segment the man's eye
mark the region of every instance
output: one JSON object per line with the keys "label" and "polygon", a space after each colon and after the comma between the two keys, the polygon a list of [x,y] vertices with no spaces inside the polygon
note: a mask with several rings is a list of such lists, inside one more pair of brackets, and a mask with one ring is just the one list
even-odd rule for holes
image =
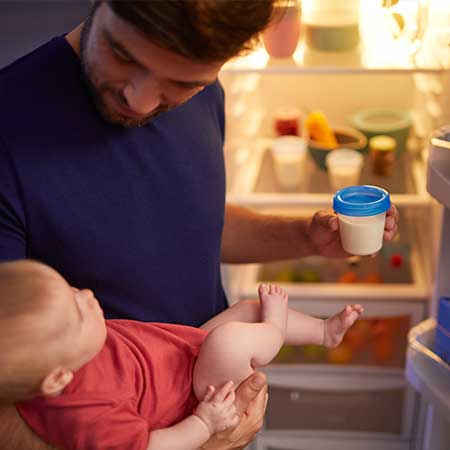
{"label": "man's eye", "polygon": [[127,56],[118,50],[114,49],[113,51],[115,55],[120,61],[128,63],[132,63],[134,61]]}
{"label": "man's eye", "polygon": [[178,83],[177,87],[183,90],[189,91],[190,90],[200,89],[200,90],[204,88],[204,86],[195,85],[179,84]]}

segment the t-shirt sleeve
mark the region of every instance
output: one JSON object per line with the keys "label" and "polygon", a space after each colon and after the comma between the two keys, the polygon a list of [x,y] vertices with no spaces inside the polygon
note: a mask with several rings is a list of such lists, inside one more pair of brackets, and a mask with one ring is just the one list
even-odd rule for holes
{"label": "t-shirt sleeve", "polygon": [[25,258],[26,254],[26,234],[24,209],[17,177],[13,163],[0,138],[0,262]]}
{"label": "t-shirt sleeve", "polygon": [[106,399],[93,399],[91,395],[90,399],[73,399],[68,396],[60,396],[57,401],[45,401],[45,404],[34,401],[19,405],[17,409],[22,417],[31,429],[45,441],[63,450],[145,450],[148,446],[150,434],[148,428],[147,421],[138,415],[136,402],[132,399],[116,402]]}

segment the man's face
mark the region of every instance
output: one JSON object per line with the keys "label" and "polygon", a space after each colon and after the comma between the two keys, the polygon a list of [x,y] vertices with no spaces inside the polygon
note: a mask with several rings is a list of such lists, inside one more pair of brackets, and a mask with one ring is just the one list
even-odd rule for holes
{"label": "man's face", "polygon": [[183,103],[202,90],[205,86],[214,82],[223,63],[198,63],[155,45],[127,22],[117,17],[106,3],[102,3],[95,12],[93,16],[86,20],[81,37],[81,58],[83,69],[100,113],[107,121],[130,128],[144,125],[154,117]]}

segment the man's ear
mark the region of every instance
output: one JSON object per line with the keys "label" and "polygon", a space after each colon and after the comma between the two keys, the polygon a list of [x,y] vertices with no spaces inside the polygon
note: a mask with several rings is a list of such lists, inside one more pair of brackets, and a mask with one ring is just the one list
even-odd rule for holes
{"label": "man's ear", "polygon": [[41,384],[40,390],[42,395],[47,396],[53,396],[57,395],[72,381],[73,377],[73,372],[68,370],[63,367],[57,367],[50,372],[44,379]]}

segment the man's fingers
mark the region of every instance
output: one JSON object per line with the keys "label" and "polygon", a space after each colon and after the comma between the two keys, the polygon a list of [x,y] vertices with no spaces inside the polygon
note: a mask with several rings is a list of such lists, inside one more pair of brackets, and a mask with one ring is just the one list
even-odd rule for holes
{"label": "man's fingers", "polygon": [[391,230],[385,230],[384,233],[384,237],[383,235],[384,240],[389,241],[390,241],[396,236],[398,229],[398,227],[396,226]]}
{"label": "man's fingers", "polygon": [[246,412],[249,417],[254,416],[258,420],[262,420],[264,415],[267,404],[268,396],[267,398],[267,386],[266,384],[258,394],[254,400],[247,408]]}
{"label": "man's fingers", "polygon": [[399,214],[397,208],[396,209],[395,205],[391,205],[387,212],[387,216],[389,217],[390,216],[395,217],[393,218],[397,221],[399,217]]}
{"label": "man's fingers", "polygon": [[385,225],[385,229],[388,230],[390,230],[394,228],[396,224],[395,219],[394,217],[390,216],[388,217],[386,217]]}
{"label": "man's fingers", "polygon": [[236,391],[236,404],[237,412],[240,416],[246,411],[250,404],[258,395],[261,390],[266,386],[266,377],[263,373],[259,372],[255,372],[240,384]]}
{"label": "man's fingers", "polygon": [[329,210],[325,210],[323,211],[318,211],[314,216],[314,220],[319,226],[330,229],[335,232],[338,228],[338,220],[336,215],[333,211]]}

